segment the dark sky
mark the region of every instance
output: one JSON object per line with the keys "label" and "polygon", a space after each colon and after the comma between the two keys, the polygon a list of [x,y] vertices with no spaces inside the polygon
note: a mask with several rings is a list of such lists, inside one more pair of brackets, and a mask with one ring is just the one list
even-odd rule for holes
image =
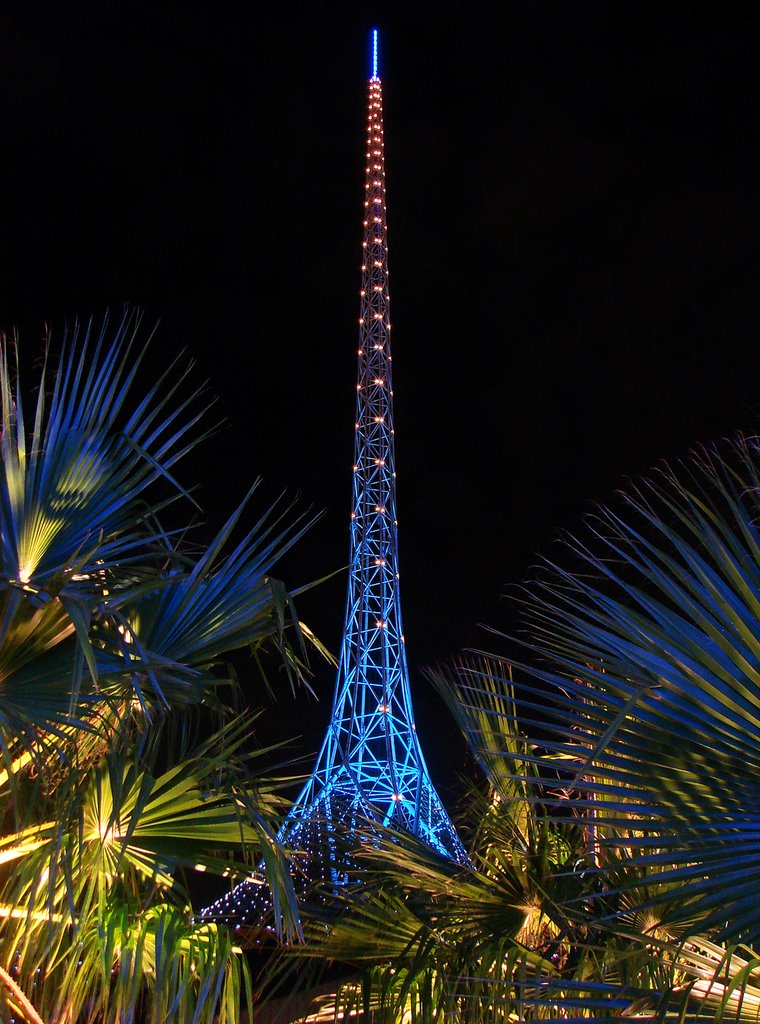
{"label": "dark sky", "polygon": [[[385,100],[403,605],[420,729],[436,773],[446,775],[448,734],[418,668],[467,646],[492,643],[477,623],[511,629],[514,615],[500,595],[530,574],[538,553],[555,553],[554,537],[631,476],[700,442],[757,426],[760,310],[759,21],[696,18],[687,5],[516,2],[461,6],[458,17],[435,15],[428,5],[325,5],[304,16],[296,4],[263,19],[254,5],[6,4],[0,16],[2,84],[2,257],[0,327],[20,330],[25,350],[33,351],[47,321],[59,333],[66,318],[138,302],[161,325],[155,349],[156,368],[185,346],[209,381],[229,424],[185,470],[216,525],[259,474],[269,499],[283,491],[326,514],[281,570],[292,586],[323,575],[347,562],[362,201],[367,31],[380,25]],[[305,730],[304,750],[317,746],[329,709],[333,673],[319,670],[315,683],[324,700],[306,714],[286,698],[265,721],[272,737]],[[301,600],[301,614],[334,650],[340,637],[344,575]]]}

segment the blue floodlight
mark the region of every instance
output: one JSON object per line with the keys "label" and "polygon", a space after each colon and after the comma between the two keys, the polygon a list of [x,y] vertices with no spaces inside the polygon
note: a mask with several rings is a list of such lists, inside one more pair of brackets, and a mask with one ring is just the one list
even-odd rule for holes
{"label": "blue floodlight", "polygon": [[378,76],[378,30],[373,28],[372,33],[372,78],[377,80]]}

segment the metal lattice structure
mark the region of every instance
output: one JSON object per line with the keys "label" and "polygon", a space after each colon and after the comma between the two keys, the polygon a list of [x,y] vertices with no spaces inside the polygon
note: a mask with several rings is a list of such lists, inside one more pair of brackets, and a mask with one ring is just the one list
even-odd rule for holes
{"label": "metal lattice structure", "polygon": [[[336,885],[351,878],[351,858],[337,848],[336,838],[372,821],[403,829],[419,837],[445,857],[464,864],[467,855],[432,784],[415,729],[400,605],[388,271],[388,258],[382,92],[377,62],[377,32],[373,34],[372,76],[369,83],[363,249],[351,527],[350,568],[343,639],[330,723],[315,768],[279,836],[290,849],[302,851],[308,861],[307,870]],[[242,886],[208,910],[213,914],[239,915],[246,901]]]}

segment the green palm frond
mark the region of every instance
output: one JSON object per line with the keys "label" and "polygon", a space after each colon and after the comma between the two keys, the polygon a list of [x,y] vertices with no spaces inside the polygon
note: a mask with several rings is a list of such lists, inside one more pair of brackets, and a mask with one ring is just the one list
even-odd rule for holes
{"label": "green palm frond", "polygon": [[[615,867],[615,850],[635,851],[638,870],[614,873],[616,890],[644,906],[670,905],[665,923],[750,941],[760,936],[760,872],[760,535],[757,439],[739,440],[727,451],[703,451],[675,472],[668,468],[624,496],[624,511],[600,508],[589,528],[589,538],[568,541],[578,565],[572,569],[550,564],[543,579],[529,589],[524,606],[531,640],[524,643],[533,663],[520,665],[519,712],[522,723],[552,732],[541,744],[550,755],[524,755],[523,759],[538,768],[542,784],[556,787],[558,769],[573,795],[561,802],[562,814],[577,813],[595,830],[604,861]],[[515,716],[506,684],[496,715]],[[494,697],[490,689],[474,686],[476,710]]]}
{"label": "green palm frond", "polygon": [[295,614],[292,593],[270,575],[275,561],[309,525],[278,503],[250,526],[251,491],[209,545],[185,540],[188,522],[166,529],[160,522],[168,505],[187,493],[172,475],[176,464],[205,434],[197,426],[205,405],[176,362],[136,401],[133,395],[145,346],[137,344],[140,316],[128,314],[110,335],[108,326],[73,331],[56,360],[47,354],[31,425],[25,420],[21,384],[12,378],[8,347],[0,348],[0,578],[0,964],[0,1018],[16,1015],[21,994],[44,1020],[95,1022],[239,1022],[242,995],[252,1002],[251,975],[228,928],[194,920],[193,893],[206,902],[208,874],[235,881],[262,867],[272,896],[274,932],[291,939],[300,933],[295,896],[286,854],[276,837],[282,806],[277,782],[260,776],[251,714],[237,710],[242,694],[226,656],[241,648],[273,650],[293,682],[304,677],[307,644],[320,645]]}
{"label": "green palm frond", "polygon": [[[146,883],[175,889],[174,876],[178,868],[232,875],[245,875],[264,852],[275,852],[281,861],[279,885],[292,911],[294,900],[284,852],[274,843],[272,830],[260,813],[261,801],[241,750],[251,737],[250,722],[244,717],[204,739],[184,758],[162,772],[151,771],[135,758],[130,741],[112,747],[85,773],[78,774],[69,803],[71,818],[59,820],[52,834],[48,825],[7,836],[0,844],[0,862],[4,845],[10,849],[47,836],[47,845],[37,842],[4,894],[15,906],[41,912],[52,904],[65,918],[68,906],[80,907],[87,894],[116,885],[129,868]],[[65,864],[77,864],[77,885],[71,890]],[[51,794],[51,809],[60,803],[60,791]],[[162,757],[160,746],[150,748],[154,759]]]}
{"label": "green palm frond", "polygon": [[251,972],[228,930],[207,924],[195,926],[186,910],[158,901],[144,911],[109,893],[94,912],[80,919],[76,942],[49,952],[43,964],[37,963],[29,950],[13,958],[15,973],[23,987],[34,993],[34,1001],[45,1020],[77,1020],[113,1024],[181,1022],[194,1021],[205,1024],[238,1022],[241,997],[252,1003]]}
{"label": "green palm frond", "polygon": [[227,555],[222,552],[248,505],[252,490],[199,558],[178,549],[169,533],[157,525],[156,508],[145,501],[148,487],[164,477],[176,493],[185,493],[172,478],[169,470],[203,435],[194,430],[200,413],[191,411],[199,392],[183,393],[187,376],[172,367],[130,411],[131,391],[144,348],[135,352],[140,316],[127,315],[109,340],[105,323],[96,339],[92,325],[65,342],[56,367],[52,397],[46,405],[47,364],[43,367],[32,436],[27,444],[20,386],[12,384],[6,347],[0,355],[0,389],[3,401],[3,459],[0,499],[5,584],[0,583],[0,742],[6,762],[14,756],[17,743],[35,746],[41,734],[58,735],[67,722],[91,729],[99,701],[135,694],[144,713],[210,699],[219,683],[210,668],[229,651],[270,641],[280,648],[290,679],[303,678],[309,631],[302,629],[286,589],[270,575],[273,562],[294,544],[311,523],[291,520],[289,509],[264,513]]}
{"label": "green palm frond", "polygon": [[180,398],[188,373],[171,366],[146,393],[130,416],[125,407],[146,347],[136,350],[140,316],[127,313],[108,340],[106,320],[98,333],[91,322],[82,334],[77,327],[64,342],[55,371],[52,394],[48,403],[48,361],[43,365],[32,431],[28,445],[20,385],[12,383],[6,345],[0,352],[0,383],[3,469],[0,478],[1,573],[4,579],[32,593],[62,594],[76,600],[84,594],[102,593],[102,583],[111,568],[121,568],[156,549],[162,538],[146,528],[148,508],[138,503],[149,486],[162,477],[178,487],[171,474],[172,467],[200,438],[192,431],[203,411],[190,411],[200,393],[196,390]]}
{"label": "green palm frond", "polygon": [[[137,763],[128,746],[112,749],[77,783],[68,803],[72,819],[45,822],[5,836],[0,843],[0,873],[6,864],[13,869],[0,884],[0,917],[6,918],[0,934],[0,959],[17,965],[21,976],[39,967],[41,955],[50,984],[47,998],[54,1001],[70,985],[66,998],[75,1005],[80,993],[113,998],[114,970],[123,986],[123,1005],[135,1012],[153,988],[152,974],[171,970],[162,957],[181,953],[164,950],[158,967],[151,959],[151,929],[146,927],[160,901],[185,945],[191,946],[182,977],[174,969],[175,998],[209,999],[210,1015],[229,979],[232,951],[224,929],[193,922],[190,898],[179,877],[205,871],[240,881],[263,857],[268,882],[275,897],[275,926],[290,935],[296,930],[296,905],[287,859],[266,819],[259,813],[260,802],[239,756],[250,732],[237,724],[208,737],[185,759],[161,773],[152,773]],[[221,987],[216,996],[202,989],[208,978],[200,966],[207,942],[225,962],[214,976]],[[65,793],[59,786],[49,802],[60,814]],[[29,975],[32,991],[41,994],[40,979]],[[83,963],[71,963],[72,949]]]}
{"label": "green palm frond", "polygon": [[[28,437],[20,380],[12,381],[7,343],[0,344],[0,453],[0,742],[7,765],[18,743],[33,745],[41,731],[58,732],[67,718],[86,728],[99,669],[92,635],[100,606],[143,577],[156,579],[155,561],[165,556],[170,536],[159,528],[146,493],[160,479],[169,480],[174,494],[183,493],[171,476],[171,468],[203,435],[194,429],[203,410],[195,412],[199,391],[183,395],[187,373],[171,367],[147,392],[130,416],[128,403],[145,347],[136,348],[140,316],[127,313],[109,339],[107,320],[97,332],[91,322],[83,333],[77,327],[65,341],[53,368],[52,392],[48,394],[51,359],[44,359],[33,420]],[[80,651],[72,653],[70,635],[76,639]]]}
{"label": "green palm frond", "polygon": [[25,601],[12,603],[15,609],[6,618],[6,629],[0,645],[0,742],[7,758],[20,742],[32,748],[46,732],[59,739],[64,727],[74,722],[81,728],[88,728],[86,703],[87,699],[81,691],[74,700],[75,680],[82,670],[84,660],[73,636],[74,628],[59,599],[54,598],[37,608]]}
{"label": "green palm frond", "polygon": [[[182,700],[199,701],[216,681],[209,670],[220,658],[230,652],[275,637],[288,657],[287,665],[293,665],[292,649],[303,651],[300,629],[287,592],[270,574],[272,565],[301,537],[311,521],[283,524],[283,513],[276,515],[274,508],[267,511],[226,556],[221,553],[250,500],[255,485],[203,554],[187,571],[174,570],[164,575],[159,587],[145,583],[117,598],[108,598],[106,608],[118,626],[105,631],[111,642],[112,661],[103,660],[103,670],[113,675],[131,654],[138,676],[148,673],[160,697],[168,686],[172,704]],[[294,643],[285,631],[289,624],[295,639]]]}
{"label": "green palm frond", "polygon": [[522,780],[522,771],[525,754],[530,752],[527,739],[514,727],[516,717],[510,667],[485,656],[480,658],[462,659],[450,666],[439,666],[426,673],[443,698],[469,744],[489,784],[505,805],[505,810],[515,807],[524,808],[530,789]]}

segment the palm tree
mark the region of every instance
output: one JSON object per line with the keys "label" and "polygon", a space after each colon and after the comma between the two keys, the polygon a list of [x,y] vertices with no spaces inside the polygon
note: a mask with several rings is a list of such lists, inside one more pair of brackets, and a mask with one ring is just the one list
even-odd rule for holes
{"label": "palm tree", "polygon": [[524,633],[512,640],[509,658],[470,656],[452,669],[433,673],[482,768],[488,787],[475,804],[477,824],[471,831],[471,868],[457,875],[400,835],[366,858],[374,865],[375,891],[348,898],[343,913],[328,930],[313,928],[311,956],[323,954],[361,965],[365,974],[337,996],[340,1005],[374,1007],[382,1019],[489,1021],[506,1019],[622,1019],[756,1020],[760,1012],[760,900],[760,711],[760,454],[757,438],[743,439],[694,454],[675,469],[666,466],[622,495],[616,507],[599,508],[579,536],[566,538],[563,554],[521,593]]}
{"label": "palm tree", "polygon": [[[552,722],[552,758],[539,760],[541,768],[564,758],[574,795],[571,805],[596,825],[604,863],[635,851],[637,865],[648,870],[639,877],[628,875],[617,888],[627,900],[654,908],[669,904],[662,923],[684,937],[696,929],[713,931],[719,937],[755,941],[760,935],[758,797],[760,793],[760,485],[758,439],[740,439],[729,448],[698,452],[676,472],[667,467],[624,496],[624,512],[601,508],[589,527],[589,538],[568,540],[578,564],[571,570],[554,565],[528,593],[525,605],[533,677],[552,697],[541,704],[542,720]],[[536,715],[535,688],[522,687],[529,717]],[[654,883],[664,886],[660,897],[650,892]]]}
{"label": "palm tree", "polygon": [[570,795],[554,805],[556,813],[582,816],[597,847],[599,861],[593,870],[602,893],[589,906],[597,926],[637,947],[670,972],[670,984],[660,988],[659,1010],[757,1016],[760,975],[753,946],[760,936],[758,798],[760,791],[760,451],[757,438],[738,438],[734,443],[697,452],[675,470],[668,466],[621,497],[621,509],[601,508],[588,525],[587,536],[568,540],[573,567],[554,565],[526,593],[524,609],[529,636],[521,697],[521,719],[551,723],[552,738],[532,764],[544,786],[560,768]]}
{"label": "palm tree", "polygon": [[287,591],[270,576],[272,563],[300,536],[306,524],[270,509],[234,543],[231,536],[248,511],[250,492],[208,547],[190,543],[176,504],[192,499],[173,476],[177,464],[204,436],[202,394],[188,385],[188,371],[175,363],[138,399],[133,392],[147,345],[138,343],[139,316],[128,313],[113,331],[91,325],[67,336],[56,359],[47,348],[31,423],[7,343],[0,348],[1,466],[0,477],[0,796],[3,812],[0,848],[0,981],[5,1019],[104,1022],[238,1020],[242,992],[251,993],[250,975],[231,931],[193,918],[193,878],[206,871],[234,880],[263,861],[273,897],[276,928],[291,938],[299,929],[286,859],[275,837],[279,796],[257,767],[251,715],[236,708],[235,682],[223,659],[233,650],[275,648],[293,677],[301,672],[305,640]]}

